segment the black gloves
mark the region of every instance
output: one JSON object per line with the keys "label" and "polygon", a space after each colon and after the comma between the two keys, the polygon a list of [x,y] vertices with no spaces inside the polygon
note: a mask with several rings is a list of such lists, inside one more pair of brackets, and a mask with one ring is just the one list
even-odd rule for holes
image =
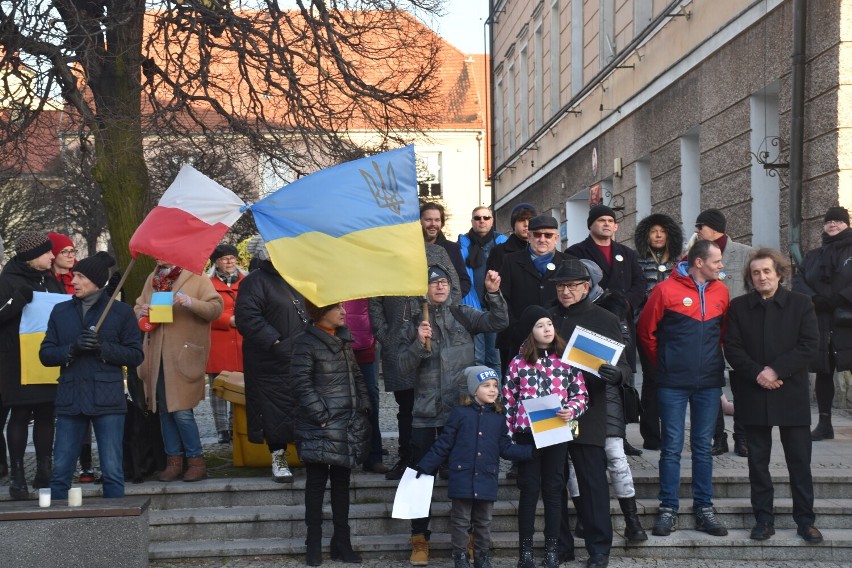
{"label": "black gloves", "polygon": [[411,468],[417,472],[415,477],[419,479],[421,475],[425,474],[429,475],[418,465],[416,465]]}
{"label": "black gloves", "polygon": [[71,355],[77,355],[86,352],[99,352],[101,347],[97,333],[91,330],[84,330],[72,345],[70,351]]}
{"label": "black gloves", "polygon": [[622,375],[621,370],[617,367],[609,364],[603,363],[598,370],[598,374],[607,384],[618,385],[622,380]]}

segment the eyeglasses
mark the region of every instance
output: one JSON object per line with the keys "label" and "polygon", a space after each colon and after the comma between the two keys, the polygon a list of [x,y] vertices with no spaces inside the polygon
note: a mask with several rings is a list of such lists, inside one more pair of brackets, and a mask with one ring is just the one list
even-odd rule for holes
{"label": "eyeglasses", "polygon": [[566,289],[573,292],[578,290],[585,286],[586,282],[581,280],[580,282],[568,283],[556,283],[555,287],[557,290]]}
{"label": "eyeglasses", "polygon": [[840,220],[829,220],[824,222],[824,225],[838,225],[845,224],[845,222]]}
{"label": "eyeglasses", "polygon": [[484,216],[486,215],[481,216],[475,215],[474,217],[473,215],[473,220],[478,221],[487,221],[492,219],[492,216]]}
{"label": "eyeglasses", "polygon": [[430,286],[433,285],[437,287],[444,287],[449,286],[449,281],[446,279],[438,279],[430,282],[429,283]]}
{"label": "eyeglasses", "polygon": [[61,250],[59,253],[60,255],[68,257],[76,256],[76,255],[78,251],[75,249],[67,249],[65,250]]}
{"label": "eyeglasses", "polygon": [[224,256],[219,258],[218,260],[222,262],[229,263],[236,262],[237,258],[236,257],[232,255],[227,255],[229,256]]}
{"label": "eyeglasses", "polygon": [[556,237],[557,233],[534,231],[533,230],[532,234],[534,238],[543,238],[548,239],[548,240]]}

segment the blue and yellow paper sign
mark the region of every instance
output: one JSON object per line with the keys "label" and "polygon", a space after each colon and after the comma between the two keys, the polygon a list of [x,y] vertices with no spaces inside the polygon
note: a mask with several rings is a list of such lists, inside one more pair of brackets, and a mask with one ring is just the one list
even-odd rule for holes
{"label": "blue and yellow paper sign", "polygon": [[39,356],[40,347],[45,337],[50,315],[55,305],[70,300],[71,295],[40,292],[34,292],[32,301],[24,306],[19,328],[21,365],[21,385],[50,384],[56,384],[60,373],[60,367],[46,367],[42,365]]}
{"label": "blue and yellow paper sign", "polygon": [[174,292],[153,292],[149,312],[149,321],[152,323],[173,323],[173,314]]}

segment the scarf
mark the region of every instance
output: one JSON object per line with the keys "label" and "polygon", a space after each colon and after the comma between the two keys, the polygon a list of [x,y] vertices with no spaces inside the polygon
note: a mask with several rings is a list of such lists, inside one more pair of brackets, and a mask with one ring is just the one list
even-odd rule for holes
{"label": "scarf", "polygon": [[239,280],[240,273],[239,270],[236,270],[232,273],[221,272],[217,269],[215,272],[216,277],[226,285],[230,287]]}
{"label": "scarf", "polygon": [[848,228],[833,236],[831,236],[826,233],[822,233],[822,248],[820,254],[819,266],[820,270],[820,278],[823,282],[830,283],[835,276],[836,271],[844,261],[845,263],[848,250],[847,248],[852,240],[852,228]]}
{"label": "scarf", "polygon": [[170,268],[156,268],[152,281],[153,290],[158,292],[171,291],[175,282],[182,272],[182,267],[174,266]]}
{"label": "scarf", "polygon": [[727,234],[723,234],[723,235],[714,241],[719,247],[721,252],[724,253],[728,241],[728,237]]}
{"label": "scarf", "polygon": [[473,269],[479,268],[485,260],[483,257],[482,250],[487,244],[495,239],[495,232],[492,230],[483,237],[481,237],[472,229],[468,231],[467,235],[470,240],[470,245],[468,251],[468,256],[466,260],[466,265]]}
{"label": "scarf", "polygon": [[528,251],[535,267],[543,277],[547,272],[547,264],[551,262],[554,256],[555,250],[540,256],[536,256],[528,245]]}

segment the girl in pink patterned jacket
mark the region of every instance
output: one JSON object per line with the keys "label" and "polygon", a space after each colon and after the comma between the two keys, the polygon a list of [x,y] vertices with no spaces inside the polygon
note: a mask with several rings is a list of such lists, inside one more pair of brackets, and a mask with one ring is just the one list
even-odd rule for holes
{"label": "girl in pink patterned jacket", "polygon": [[[556,415],[567,422],[577,419],[586,409],[587,393],[582,373],[560,359],[566,345],[556,332],[547,310],[539,306],[528,306],[522,314],[518,325],[528,334],[519,354],[509,364],[503,391],[508,429],[516,443],[534,445],[529,418],[523,406],[524,400],[557,394],[563,407]],[[560,520],[560,494],[565,484],[564,473],[568,442],[537,449],[531,461],[519,462],[517,484],[520,491],[518,508],[519,546],[519,567],[535,567],[533,555],[533,542],[535,513],[539,494],[544,504],[545,566],[558,566],[557,542]]]}

